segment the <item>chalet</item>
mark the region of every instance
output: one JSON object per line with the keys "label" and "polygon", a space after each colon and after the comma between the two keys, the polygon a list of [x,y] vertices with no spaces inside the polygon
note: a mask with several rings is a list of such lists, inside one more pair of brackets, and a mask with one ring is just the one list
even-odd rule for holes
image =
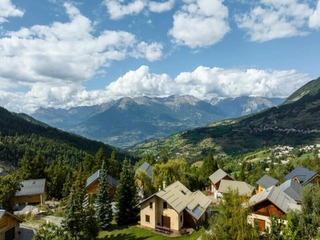
{"label": "chalet", "polygon": [[306,186],[310,184],[315,184],[319,185],[320,181],[320,176],[318,173],[303,167],[299,166],[300,167],[297,167],[292,171],[284,177],[287,180],[292,179],[297,182],[301,184],[301,186]]}
{"label": "chalet", "polygon": [[16,216],[4,210],[1,210],[0,208],[0,240],[10,240],[19,239],[19,233],[20,223],[24,222],[23,221],[23,220]]}
{"label": "chalet", "polygon": [[301,204],[302,196],[302,188],[300,184],[292,179],[290,179],[286,181],[279,186],[280,189],[292,198],[299,204]]}
{"label": "chalet", "polygon": [[268,175],[265,175],[259,179],[256,183],[258,186],[258,188],[256,192],[259,193],[268,188],[273,186],[277,186],[275,185],[278,184],[279,181],[277,179],[273,178]]}
{"label": "chalet", "polygon": [[[101,172],[102,171],[98,170],[90,176],[86,181],[86,187],[85,185],[86,191],[89,195],[94,196],[98,194],[99,188],[99,180]],[[112,176],[108,175],[108,179],[107,182],[108,182],[107,186],[111,196],[114,197],[116,192],[116,189],[118,184],[118,180],[114,179]]]}
{"label": "chalet", "polygon": [[233,191],[237,191],[240,196],[249,197],[250,197],[254,194],[255,190],[255,188],[251,185],[245,182],[239,181],[228,180],[222,179],[220,183],[220,185],[218,191],[223,194],[227,194],[230,190]]}
{"label": "chalet", "polygon": [[266,229],[269,228],[271,223],[270,218],[271,215],[282,216],[288,213],[289,210],[293,210],[300,209],[300,205],[297,205],[296,201],[284,192],[278,187],[272,186],[257,194],[252,196],[249,201],[249,205],[252,209],[253,213],[248,217],[248,221],[252,224],[258,224],[262,232],[265,232]]}
{"label": "chalet", "polygon": [[146,172],[148,176],[152,179],[153,175],[152,177],[152,167],[149,163],[145,162],[140,166],[140,167],[136,169],[135,173],[136,173],[140,170]]}
{"label": "chalet", "polygon": [[211,175],[209,176],[210,182],[210,193],[214,195],[215,198],[219,197],[218,196],[218,191],[220,184],[220,183],[222,179],[227,180],[235,180],[232,177],[221,169],[219,169]]}
{"label": "chalet", "polygon": [[141,202],[140,221],[141,226],[151,228],[157,230],[170,232],[173,231],[180,231],[188,227],[197,227],[202,224],[202,222],[206,220],[207,214],[211,200],[200,191],[192,192],[181,183],[178,181],[174,183],[156,193]]}
{"label": "chalet", "polygon": [[15,194],[14,200],[13,200],[15,204],[29,204],[27,203],[36,204],[44,204],[47,195],[46,190],[46,179],[29,179],[31,180],[26,180],[21,183],[21,187],[19,191]]}

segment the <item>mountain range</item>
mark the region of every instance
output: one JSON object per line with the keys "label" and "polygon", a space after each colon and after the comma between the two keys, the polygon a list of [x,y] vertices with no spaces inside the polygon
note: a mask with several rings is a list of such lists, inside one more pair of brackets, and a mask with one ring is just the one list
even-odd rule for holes
{"label": "mountain range", "polygon": [[209,101],[203,101],[191,96],[171,96],[163,98],[152,98],[143,96],[134,98],[122,98],[117,100],[113,100],[100,105],[75,107],[68,109],[40,108],[31,116],[36,119],[49,125],[77,134],[122,148],[126,148],[147,140],[165,137],[178,132],[202,126],[225,119],[238,117],[254,113],[261,110],[275,106],[283,102],[285,99],[277,98],[246,97],[219,99],[212,99]]}
{"label": "mountain range", "polygon": [[320,139],[320,78],[310,82],[296,91],[282,104],[277,107],[273,107],[255,114],[235,119],[226,120],[203,127],[181,132],[155,141],[149,141],[138,145],[131,149],[131,152],[138,154],[150,153],[155,155],[159,154],[160,149],[166,149],[171,158],[181,156],[191,161],[194,161],[204,156],[210,151],[214,154],[233,155],[235,156],[249,152],[259,148],[281,144],[294,146],[319,143]]}

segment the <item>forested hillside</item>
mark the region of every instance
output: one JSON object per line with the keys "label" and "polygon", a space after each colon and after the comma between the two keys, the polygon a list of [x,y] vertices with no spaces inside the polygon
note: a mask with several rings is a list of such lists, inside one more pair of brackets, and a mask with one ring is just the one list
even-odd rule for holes
{"label": "forested hillside", "polygon": [[76,164],[80,161],[87,155],[94,155],[100,148],[104,149],[107,156],[111,156],[111,152],[115,150],[117,151],[119,160],[124,160],[126,153],[120,150],[97,141],[93,141],[76,135],[67,133],[57,129],[48,126],[35,120],[28,116],[15,114],[10,112],[5,109],[0,107],[0,160],[11,164],[16,165],[19,159],[21,159],[26,150],[30,150],[35,155],[38,151],[44,156],[46,161],[61,160],[64,162],[72,164]]}

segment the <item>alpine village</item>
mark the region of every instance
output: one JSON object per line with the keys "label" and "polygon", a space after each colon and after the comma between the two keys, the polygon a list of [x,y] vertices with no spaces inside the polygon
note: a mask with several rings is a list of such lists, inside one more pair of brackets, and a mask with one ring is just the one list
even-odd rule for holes
{"label": "alpine village", "polygon": [[0,108],[0,158],[1,162],[0,191],[0,239],[53,239],[173,239],[320,239],[320,77],[300,88],[280,104],[262,111],[237,118],[231,118],[209,124],[205,126],[178,132],[162,138],[152,139],[128,148],[118,148],[54,128],[27,115],[10,112],[4,108]]}

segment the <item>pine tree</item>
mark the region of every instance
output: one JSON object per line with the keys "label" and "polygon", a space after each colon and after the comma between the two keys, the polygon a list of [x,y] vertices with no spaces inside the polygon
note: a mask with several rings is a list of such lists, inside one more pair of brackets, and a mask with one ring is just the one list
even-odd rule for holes
{"label": "pine tree", "polygon": [[105,230],[109,227],[112,220],[112,212],[111,197],[109,191],[107,187],[108,181],[108,171],[106,161],[104,161],[102,165],[102,167],[100,171],[99,190],[96,201],[96,209],[98,220],[99,225],[101,229]]}
{"label": "pine tree", "polygon": [[204,176],[206,179],[213,173],[218,170],[218,165],[216,160],[213,156],[212,152],[209,152],[207,157],[203,160],[203,167],[202,165],[203,172],[205,176]]}
{"label": "pine tree", "polygon": [[93,208],[92,204],[90,204],[85,208],[84,215],[85,213],[84,222],[84,229],[83,234],[85,239],[91,240],[95,240],[97,237],[99,233],[99,226],[95,212],[94,208]]}
{"label": "pine tree", "polygon": [[117,192],[117,207],[116,220],[118,225],[124,225],[136,223],[138,219],[138,211],[139,213],[138,203],[137,186],[136,188],[134,177],[133,170],[129,162],[126,159],[123,163],[123,167],[120,176]]}
{"label": "pine tree", "polygon": [[73,237],[78,238],[81,236],[81,232],[84,226],[84,220],[83,218],[84,214],[84,210],[83,206],[85,194],[84,185],[85,182],[83,176],[83,170],[82,166],[80,166],[76,179],[73,185],[72,186],[70,194],[68,198],[66,207],[65,212],[65,218],[63,222],[62,223],[64,230],[69,232]]}

